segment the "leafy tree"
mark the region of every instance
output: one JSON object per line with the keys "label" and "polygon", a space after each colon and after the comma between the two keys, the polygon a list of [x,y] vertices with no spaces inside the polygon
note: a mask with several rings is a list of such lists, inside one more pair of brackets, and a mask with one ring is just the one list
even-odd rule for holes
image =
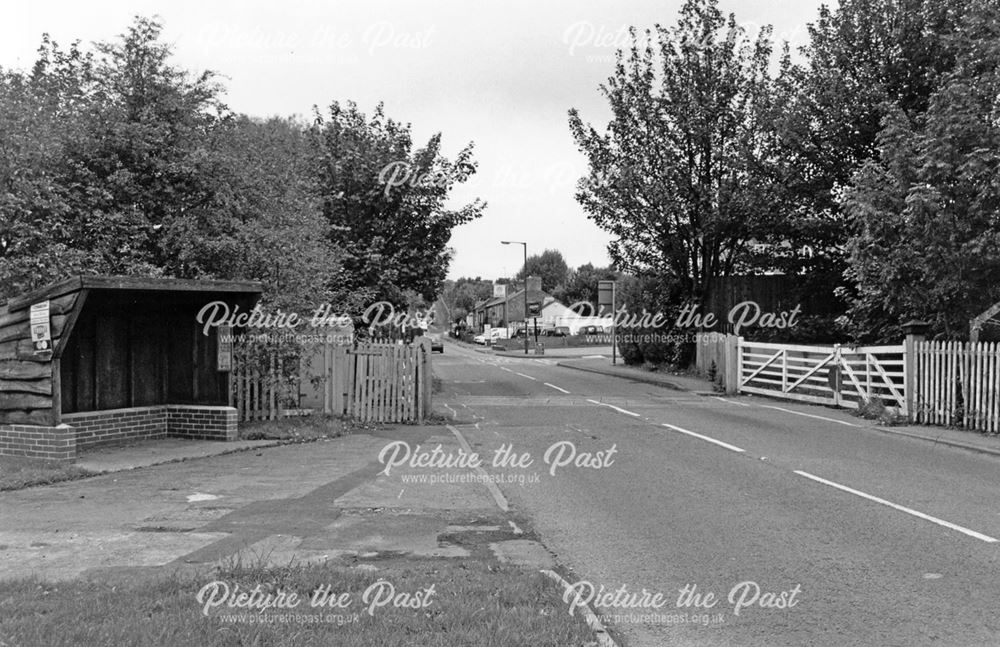
{"label": "leafy tree", "polygon": [[467,315],[473,311],[476,304],[493,297],[493,282],[479,278],[462,277],[454,281],[446,281],[442,293],[442,299],[445,303],[450,314],[450,319],[456,322],[464,320]]}
{"label": "leafy tree", "polygon": [[560,251],[547,249],[541,254],[529,256],[525,265],[516,276],[516,281],[524,281],[526,275],[540,277],[543,291],[551,293],[566,283],[570,271]]}
{"label": "leafy tree", "polygon": [[577,268],[571,273],[563,291],[555,296],[568,305],[580,302],[586,302],[596,306],[598,299],[598,285],[601,280],[616,280],[622,276],[611,267],[603,268],[595,267],[591,262]]}
{"label": "leafy tree", "polygon": [[751,43],[732,15],[724,17],[714,0],[686,0],[675,28],[658,27],[647,34],[645,46],[635,40],[628,51],[620,52],[614,74],[601,89],[614,115],[604,133],[585,125],[576,110],[570,110],[570,128],[580,150],[587,156],[591,174],[580,182],[577,197],[590,219],[616,237],[608,249],[615,266],[632,273],[658,272],[681,285],[683,296],[699,298],[711,278],[747,268],[752,260],[752,242],[773,235],[767,226],[774,217],[770,196],[775,189],[770,163],[771,127],[769,61],[771,52],[770,31],[766,29]]}
{"label": "leafy tree", "polygon": [[796,64],[786,49],[776,84],[773,118],[777,130],[779,191],[772,206],[783,214],[780,222],[783,238],[769,241],[759,250],[773,259],[775,268],[790,274],[806,272],[833,276],[844,269],[848,258],[844,231],[851,225],[839,199],[843,189],[861,166],[878,155],[877,136],[892,104],[910,118],[919,121],[943,75],[953,67],[956,53],[951,39],[958,19],[964,12],[968,0],[842,0],[835,10],[823,5],[815,22],[809,25],[810,43],[801,50],[802,62]]}
{"label": "leafy tree", "polygon": [[880,339],[898,338],[899,324],[913,317],[931,320],[937,333],[946,338],[963,338],[967,333],[968,320],[1000,299],[1000,190],[1000,127],[995,104],[1000,91],[1000,9],[996,3],[984,0],[970,3],[955,42],[959,54],[953,70],[944,76],[941,87],[931,95],[926,113],[921,119],[910,119],[900,102],[887,116],[878,138],[879,157],[863,166],[844,195],[843,207],[854,222],[849,275],[859,285],[850,312],[858,336]]}
{"label": "leafy tree", "polygon": [[454,227],[479,217],[486,205],[478,200],[454,210],[444,205],[453,187],[467,180],[476,170],[471,144],[462,149],[453,162],[440,155],[441,135],[434,135],[423,148],[413,150],[409,127],[386,117],[380,104],[369,119],[352,102],[344,106],[334,101],[325,116],[317,111],[311,130],[317,189],[331,244],[343,250],[346,289],[372,288],[373,299],[405,304],[405,290],[412,290],[433,302],[445,278],[450,257],[447,245]]}

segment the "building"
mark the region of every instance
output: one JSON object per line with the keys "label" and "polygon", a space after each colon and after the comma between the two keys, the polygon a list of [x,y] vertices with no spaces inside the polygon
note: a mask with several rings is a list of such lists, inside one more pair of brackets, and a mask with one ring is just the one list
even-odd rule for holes
{"label": "building", "polygon": [[[512,331],[523,326],[525,301],[523,287],[499,285],[494,297],[477,305],[474,310],[474,327],[477,332],[482,332],[487,324],[492,328],[505,327]],[[541,289],[541,279],[537,277],[528,277],[527,282],[528,293],[527,298],[528,304],[537,303],[541,306],[538,317],[528,317],[532,326],[536,318],[539,329],[555,327],[564,318],[573,314],[565,305]],[[517,288],[512,291],[506,288],[511,287]]]}

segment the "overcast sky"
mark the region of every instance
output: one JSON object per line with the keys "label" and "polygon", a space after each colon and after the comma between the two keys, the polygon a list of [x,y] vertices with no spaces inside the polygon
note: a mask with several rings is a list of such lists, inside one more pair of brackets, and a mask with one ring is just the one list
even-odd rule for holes
{"label": "overcast sky", "polygon": [[[457,251],[449,276],[507,277],[520,269],[521,249],[499,245],[501,239],[527,240],[530,254],[549,248],[560,250],[572,268],[588,262],[606,265],[609,236],[587,219],[573,197],[575,182],[587,168],[568,131],[567,110],[575,106],[586,120],[603,128],[609,113],[597,89],[612,71],[614,53],[624,29],[674,23],[681,0],[482,0],[369,0],[362,2],[134,0],[129,2],[53,0],[7,5],[0,27],[0,67],[29,67],[44,31],[58,42],[109,40],[124,31],[134,15],[160,16],[179,65],[197,71],[212,69],[227,78],[227,102],[233,110],[261,117],[311,114],[312,106],[353,99],[367,113],[381,100],[389,116],[411,124],[417,144],[442,131],[445,155],[451,157],[468,142],[475,142],[479,174],[455,194],[456,204],[478,196],[490,204],[482,218],[456,230],[450,244]],[[806,40],[806,24],[815,18],[820,2],[813,0],[723,0],[720,6],[752,30],[771,23],[777,37],[801,46]]]}

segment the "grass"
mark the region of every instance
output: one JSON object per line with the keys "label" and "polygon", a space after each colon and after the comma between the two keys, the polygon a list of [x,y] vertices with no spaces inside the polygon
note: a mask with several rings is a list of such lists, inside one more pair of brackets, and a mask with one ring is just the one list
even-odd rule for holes
{"label": "grass", "polygon": [[[28,579],[0,583],[0,644],[18,647],[88,645],[205,645],[209,646],[264,645],[336,645],[346,647],[423,645],[445,647],[529,645],[538,646],[577,646],[589,644],[593,639],[579,615],[570,616],[555,584],[540,573],[506,565],[474,560],[422,560],[386,570],[366,571],[327,564],[303,566],[262,567],[233,564],[203,576],[175,574],[152,580],[139,578],[114,582],[80,581],[49,583]],[[296,592],[302,600],[296,608],[259,611],[229,608],[224,604],[205,613],[197,598],[200,589],[217,580],[249,592],[259,584],[262,592]],[[399,594],[424,592],[421,608],[395,608],[392,603],[371,609],[363,599],[364,592],[381,578]],[[309,601],[314,591],[327,585],[336,594],[347,593],[348,606],[340,608],[312,608]]]}
{"label": "grass", "polygon": [[332,415],[313,414],[304,416],[294,416],[273,420],[253,421],[240,424],[240,440],[278,440],[290,442],[305,442],[327,438],[335,438],[359,430],[368,428],[364,424]]}
{"label": "grass", "polygon": [[44,485],[87,477],[93,474],[72,464],[62,464],[51,461],[18,457],[0,456],[0,491],[14,490],[37,485]]}

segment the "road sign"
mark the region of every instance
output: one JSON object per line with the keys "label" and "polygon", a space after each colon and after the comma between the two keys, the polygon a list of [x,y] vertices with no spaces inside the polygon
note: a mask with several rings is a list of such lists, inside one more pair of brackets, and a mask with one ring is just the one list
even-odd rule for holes
{"label": "road sign", "polygon": [[614,308],[614,301],[615,281],[607,280],[599,281],[598,288],[598,314],[610,314]]}
{"label": "road sign", "polygon": [[535,317],[540,316],[542,307],[540,301],[534,301],[528,303],[528,317]]}

